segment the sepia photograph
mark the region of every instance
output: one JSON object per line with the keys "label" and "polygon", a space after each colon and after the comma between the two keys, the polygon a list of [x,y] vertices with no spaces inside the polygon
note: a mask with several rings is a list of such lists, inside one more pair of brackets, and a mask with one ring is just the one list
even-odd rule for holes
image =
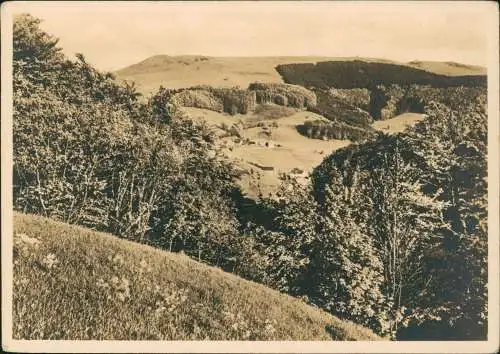
{"label": "sepia photograph", "polygon": [[2,347],[4,351],[47,352],[287,352],[420,352],[491,353],[499,351],[499,186],[498,5],[494,2],[399,1],[160,1],[98,2],[14,1],[1,4],[2,38]]}

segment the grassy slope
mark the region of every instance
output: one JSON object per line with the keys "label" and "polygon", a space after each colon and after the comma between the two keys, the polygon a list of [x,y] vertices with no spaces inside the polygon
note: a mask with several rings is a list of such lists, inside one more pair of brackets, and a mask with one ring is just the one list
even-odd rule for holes
{"label": "grassy slope", "polygon": [[233,339],[268,340],[288,339],[301,340],[379,340],[370,330],[336,318],[286,295],[194,261],[183,255],[170,253],[86,229],[57,222],[41,217],[16,213],[14,219],[14,274],[13,321],[14,339],[111,339],[117,340],[152,339],[172,340]]}
{"label": "grassy slope", "polygon": [[258,81],[265,82],[282,82],[281,78],[274,68],[281,63],[306,62],[316,62],[318,58],[305,58],[300,59],[287,57],[264,57],[258,58],[236,57],[208,57],[208,60],[200,61],[201,57],[191,56],[166,56],[161,55],[148,58],[141,62],[117,71],[118,78],[135,81],[140,92],[147,94],[157,90],[160,85],[170,88],[180,88],[198,85],[210,85],[216,87],[228,87],[239,86],[246,89],[250,83]]}
{"label": "grassy slope", "polygon": [[[314,63],[319,61],[352,60],[361,58],[301,57],[212,57],[190,56],[173,56],[159,55],[148,58],[143,61],[122,69],[116,72],[118,78],[135,81],[140,92],[148,94],[158,89],[160,85],[171,88],[180,88],[203,84],[228,87],[237,86],[245,88],[252,82],[283,82],[275,67],[279,64],[302,63]],[[390,63],[405,65],[445,75],[470,75],[485,74],[485,68],[452,63],[428,62],[399,63],[392,61],[380,59],[362,58],[367,61]]]}
{"label": "grassy slope", "polygon": [[304,63],[310,63],[329,59],[325,57],[203,57],[209,60],[202,60],[197,56],[171,56],[159,55],[148,58],[141,62],[117,71],[118,78],[135,81],[140,92],[147,94],[157,90],[160,85],[170,88],[181,88],[204,84],[216,87],[230,87],[239,86],[246,89],[251,82],[283,82],[275,68],[278,64],[299,62]]}
{"label": "grassy slope", "polygon": [[484,67],[472,65],[450,62],[424,61],[413,61],[408,63],[408,65],[417,68],[432,72],[439,74],[451,76],[474,75],[486,75],[488,70]]}

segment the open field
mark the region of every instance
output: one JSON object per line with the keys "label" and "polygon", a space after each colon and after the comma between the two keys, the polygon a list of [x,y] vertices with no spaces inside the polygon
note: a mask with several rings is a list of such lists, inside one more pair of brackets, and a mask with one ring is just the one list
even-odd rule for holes
{"label": "open field", "polygon": [[298,62],[313,63],[328,58],[314,57],[211,57],[197,56],[174,56],[158,55],[147,59],[141,62],[120,70],[116,72],[118,78],[135,81],[140,92],[147,94],[157,90],[160,85],[169,88],[183,88],[198,85],[210,85],[216,87],[230,87],[239,86],[245,89],[251,82],[283,82],[275,68],[276,65],[283,63],[293,63]]}
{"label": "open field", "polygon": [[414,113],[404,113],[393,118],[382,121],[376,121],[372,123],[372,127],[377,130],[379,130],[385,133],[397,133],[402,132],[408,128],[408,126],[412,125],[424,118],[424,114]]}
{"label": "open field", "polygon": [[417,68],[432,72],[439,74],[451,76],[472,75],[486,75],[488,70],[484,67],[472,65],[453,62],[424,61],[411,61],[407,65]]}
{"label": "open field", "polygon": [[349,322],[341,320],[298,300],[265,287],[195,261],[181,254],[173,254],[147,246],[123,240],[111,235],[53,221],[42,217],[16,213],[14,219],[14,265],[13,330],[15,339],[134,340],[291,340],[375,340],[380,339],[369,330]]}

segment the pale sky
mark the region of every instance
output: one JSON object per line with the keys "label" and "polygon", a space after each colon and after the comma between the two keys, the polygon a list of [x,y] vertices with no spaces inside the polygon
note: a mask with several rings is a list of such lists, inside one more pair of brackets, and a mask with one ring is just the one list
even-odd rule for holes
{"label": "pale sky", "polygon": [[424,60],[453,61],[486,66],[488,45],[487,30],[491,16],[497,16],[497,8],[493,2],[468,3],[464,2],[388,2],[382,3],[318,1],[308,2],[212,2],[88,3],[10,3],[16,6],[15,12],[26,12],[43,19],[42,28],[60,39],[60,44],[67,55],[82,52],[89,62],[103,70],[116,70],[158,54],[174,55],[193,54],[212,56],[356,56],[391,59],[398,61]]}

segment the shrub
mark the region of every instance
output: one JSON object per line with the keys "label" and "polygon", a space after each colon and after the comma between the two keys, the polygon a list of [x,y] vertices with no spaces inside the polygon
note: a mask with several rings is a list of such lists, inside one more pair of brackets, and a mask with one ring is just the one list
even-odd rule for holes
{"label": "shrub", "polygon": [[185,90],[178,93],[173,96],[172,102],[185,107],[193,107],[197,108],[206,109],[218,112],[224,112],[224,106],[219,98],[208,90],[197,89],[199,90]]}
{"label": "shrub", "polygon": [[241,125],[242,124],[232,124],[230,127],[227,123],[223,123],[218,127],[223,130],[227,133],[224,137],[233,136],[241,139],[243,136],[243,129]]}

